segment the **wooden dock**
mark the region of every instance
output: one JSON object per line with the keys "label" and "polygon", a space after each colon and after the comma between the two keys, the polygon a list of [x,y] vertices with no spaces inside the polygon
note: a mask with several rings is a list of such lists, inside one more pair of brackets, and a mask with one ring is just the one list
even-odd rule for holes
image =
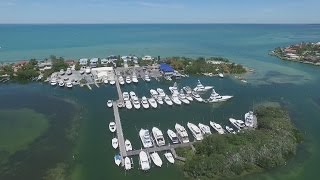
{"label": "wooden dock", "polygon": [[124,157],[128,156],[127,155],[127,153],[125,149],[125,142],[122,128],[121,121],[117,104],[117,102],[113,102],[113,108],[115,121],[116,125],[116,129],[118,141],[120,153],[121,157],[122,157],[121,164],[124,165]]}

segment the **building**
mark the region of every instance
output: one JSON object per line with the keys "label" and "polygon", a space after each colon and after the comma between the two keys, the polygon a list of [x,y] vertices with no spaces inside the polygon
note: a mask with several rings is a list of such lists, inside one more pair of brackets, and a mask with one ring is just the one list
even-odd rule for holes
{"label": "building", "polygon": [[90,66],[92,67],[96,67],[98,63],[99,59],[97,58],[94,58],[90,59]]}
{"label": "building", "polygon": [[83,58],[79,60],[79,64],[82,66],[87,66],[88,62],[88,59],[87,58]]}
{"label": "building", "polygon": [[106,66],[110,61],[107,59],[103,58],[102,60],[101,58],[101,65]]}
{"label": "building", "polygon": [[38,63],[38,67],[40,71],[50,70],[52,67],[52,62],[50,61],[43,61]]}
{"label": "building", "polygon": [[165,63],[161,63],[159,69],[161,73],[165,76],[172,76],[174,73],[174,69],[170,65]]}

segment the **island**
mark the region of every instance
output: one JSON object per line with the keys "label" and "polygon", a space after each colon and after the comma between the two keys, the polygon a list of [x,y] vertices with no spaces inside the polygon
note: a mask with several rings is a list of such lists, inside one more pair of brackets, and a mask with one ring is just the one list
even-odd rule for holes
{"label": "island", "polygon": [[310,42],[304,43],[306,42],[301,42],[303,43],[288,46],[283,48],[279,47],[275,48],[274,50],[270,52],[270,55],[272,55],[284,60],[294,61],[304,63],[316,65],[320,65],[320,42],[314,43]]}
{"label": "island", "polygon": [[180,165],[186,177],[193,179],[219,179],[234,178],[245,175],[262,171],[280,166],[286,165],[287,161],[296,154],[297,145],[303,141],[303,136],[294,126],[291,121],[287,111],[283,108],[279,106],[262,105],[258,107],[256,111],[258,122],[258,127],[254,130],[243,130],[236,134],[229,134],[221,135],[215,134],[207,136],[203,141],[194,144],[195,150],[188,148],[182,148],[175,150],[180,157],[185,157],[186,161]]}

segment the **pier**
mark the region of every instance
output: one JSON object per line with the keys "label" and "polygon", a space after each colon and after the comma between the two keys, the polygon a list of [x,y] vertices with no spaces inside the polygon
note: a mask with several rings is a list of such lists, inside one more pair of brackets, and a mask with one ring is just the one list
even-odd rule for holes
{"label": "pier", "polygon": [[125,149],[125,142],[123,133],[122,128],[119,112],[117,104],[117,102],[113,102],[114,118],[115,116],[116,129],[118,141],[119,147],[121,157],[121,161],[122,167],[124,164],[124,157],[128,156],[127,155],[127,153]]}

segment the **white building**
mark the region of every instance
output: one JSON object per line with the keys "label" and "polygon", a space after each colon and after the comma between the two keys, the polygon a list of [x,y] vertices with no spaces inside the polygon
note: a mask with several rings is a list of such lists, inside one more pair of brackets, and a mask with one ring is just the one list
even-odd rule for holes
{"label": "white building", "polygon": [[93,58],[91,59],[90,60],[90,66],[92,67],[96,67],[98,63],[99,58],[98,60],[98,58]]}
{"label": "white building", "polygon": [[86,66],[88,62],[88,59],[87,58],[83,58],[79,60],[79,64],[83,66]]}

